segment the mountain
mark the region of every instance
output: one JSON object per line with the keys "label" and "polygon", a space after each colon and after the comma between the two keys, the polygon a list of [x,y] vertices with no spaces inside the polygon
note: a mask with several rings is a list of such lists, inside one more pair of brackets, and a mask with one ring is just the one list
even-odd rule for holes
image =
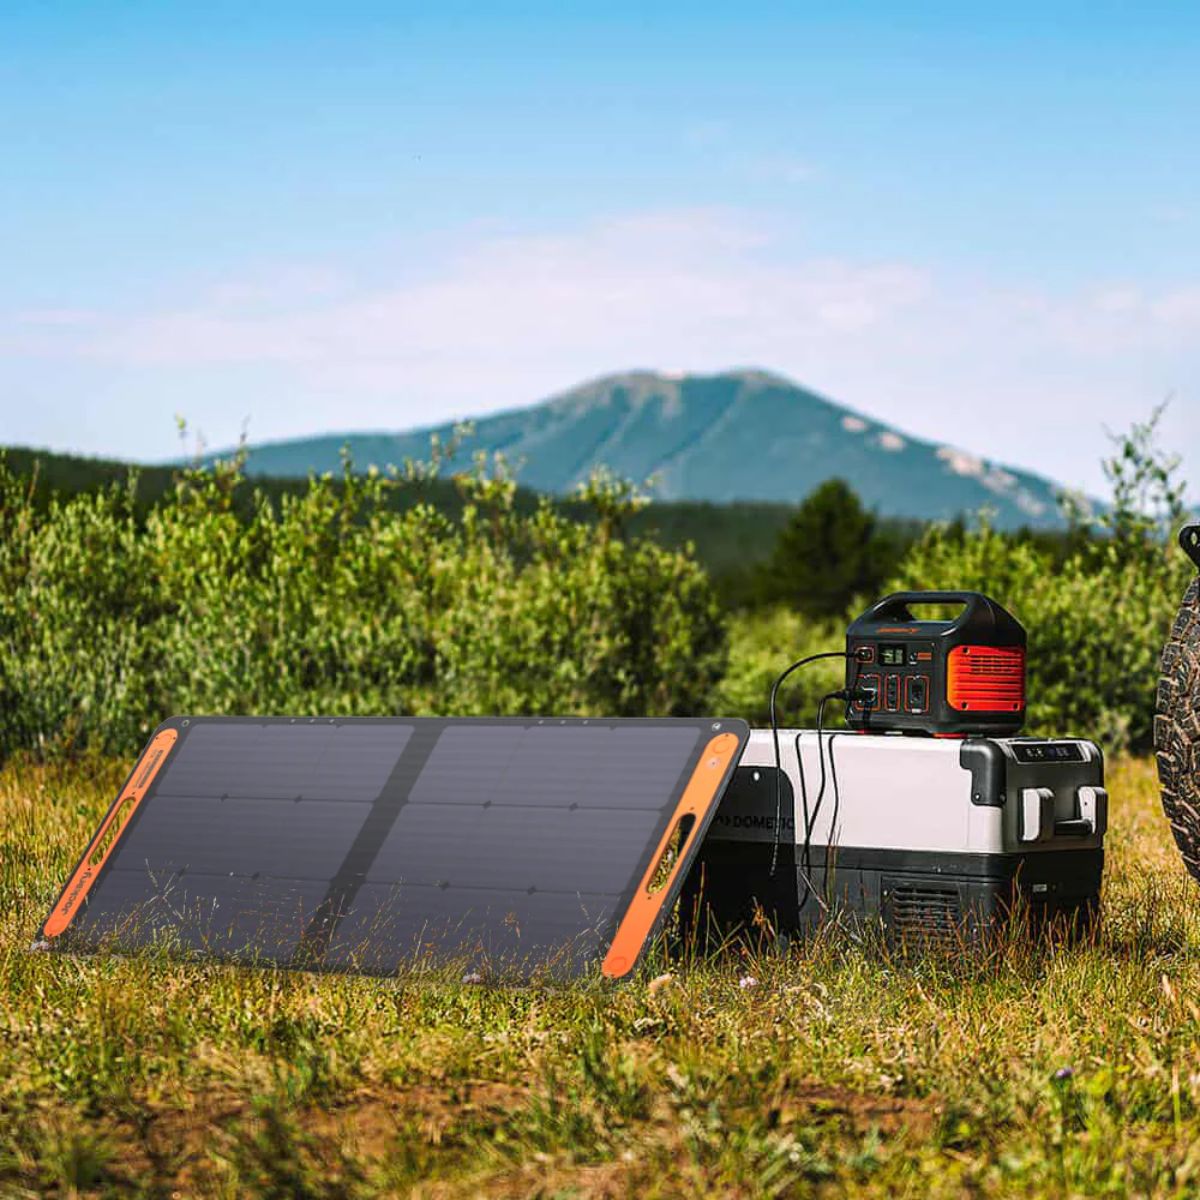
{"label": "mountain", "polygon": [[[533,406],[480,418],[464,450],[502,451],[519,469],[522,485],[550,493],[568,493],[598,465],[638,482],[655,477],[654,495],[670,500],[798,502],[820,483],[834,476],[846,479],[868,504],[885,516],[944,520],[990,508],[1001,528],[1060,526],[1056,485],[1040,476],[1001,465],[949,445],[924,441],[837,404],[768,372],[748,370],[705,376],[634,372],[605,377]],[[451,425],[400,433],[347,433],[251,445],[246,469],[253,474],[286,478],[340,469],[340,451],[348,446],[357,469],[427,458],[431,434],[450,435]]]}

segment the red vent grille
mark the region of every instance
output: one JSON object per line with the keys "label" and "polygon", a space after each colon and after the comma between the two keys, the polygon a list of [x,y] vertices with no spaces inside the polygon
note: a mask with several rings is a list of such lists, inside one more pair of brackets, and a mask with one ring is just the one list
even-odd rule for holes
{"label": "red vent grille", "polygon": [[951,651],[948,661],[947,700],[952,709],[967,712],[1021,712],[1025,706],[1025,651],[1020,648],[999,648],[979,646],[960,646]]}

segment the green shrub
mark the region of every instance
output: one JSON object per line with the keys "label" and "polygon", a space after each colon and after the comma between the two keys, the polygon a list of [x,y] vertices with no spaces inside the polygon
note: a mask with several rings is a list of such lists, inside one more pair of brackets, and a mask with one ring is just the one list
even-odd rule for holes
{"label": "green shrub", "polygon": [[988,528],[964,537],[934,529],[910,552],[892,589],[971,589],[986,592],[1011,610],[1026,627],[1029,638],[1028,678],[1029,733],[1089,736],[1114,749],[1148,749],[1151,743],[1159,655],[1190,573],[1183,556],[1160,545],[1127,557],[1115,541],[1088,544],[1057,565],[1050,556]]}
{"label": "green shrub", "polygon": [[169,713],[375,714],[570,713],[622,716],[689,713],[703,709],[725,663],[725,634],[708,580],[691,556],[620,534],[637,501],[624,487],[598,477],[581,496],[595,519],[572,521],[545,500],[530,514],[514,510],[514,484],[480,464],[457,479],[465,500],[461,515],[450,517],[423,503],[401,513],[386,501],[391,490],[414,480],[371,475],[313,479],[305,492],[272,502],[256,491],[247,509],[238,464],[184,473],[167,499],[139,517],[132,484],[53,502],[37,512],[25,485],[0,461],[0,755],[27,748],[46,754],[85,749],[128,754]]}
{"label": "green shrub", "polygon": [[[845,648],[845,621],[813,621],[789,610],[781,608],[734,615],[730,625],[730,666],[715,695],[714,712],[739,716],[765,727],[769,717],[769,696],[773,682],[789,664],[810,654]],[[813,726],[820,698],[844,685],[845,667],[840,659],[818,661],[792,674],[781,690],[777,702],[780,727]],[[830,705],[827,712],[831,722],[842,706]]]}
{"label": "green shrub", "polygon": [[1001,535],[985,524],[977,533],[935,527],[906,555],[893,589],[972,589],[986,592],[1009,608],[1024,623],[1029,635],[1028,683],[1030,731],[1045,734],[1074,734],[1096,738],[1112,749],[1148,750],[1152,746],[1153,718],[1161,650],[1193,569],[1174,544],[1174,534],[1185,517],[1184,486],[1178,478],[1179,458],[1159,450],[1156,434],[1163,408],[1116,440],[1115,454],[1102,465],[1112,490],[1111,504],[1094,522],[1076,500],[1067,506],[1075,527],[1067,555],[1058,558],[1028,540]]}
{"label": "green shrub", "polygon": [[[1174,535],[1186,515],[1177,457],[1162,452],[1156,443],[1159,412],[1118,439],[1113,456],[1102,465],[1111,487],[1111,503],[1094,519],[1078,501],[1067,504],[1073,527],[1062,537],[998,533],[985,520],[970,530],[963,522],[931,527],[909,549],[878,594],[900,590],[979,590],[999,600],[1023,622],[1029,635],[1029,733],[1090,736],[1112,750],[1149,750],[1161,649],[1193,570],[1175,545]],[[866,595],[841,617],[811,620],[789,607],[736,616],[731,627],[732,665],[717,694],[719,710],[766,722],[771,681],[791,662],[807,654],[842,648],[846,624],[871,597]],[[812,723],[820,697],[839,686],[843,670],[837,659],[812,665],[793,676],[782,693],[781,720],[784,724]],[[831,520],[847,497],[834,485],[816,508]],[[819,573],[822,556],[812,536],[809,573]],[[862,512],[850,512],[846,520],[861,531]],[[844,569],[835,540],[827,549]],[[804,554],[791,554],[795,570]],[[802,521],[787,534],[797,538]]]}

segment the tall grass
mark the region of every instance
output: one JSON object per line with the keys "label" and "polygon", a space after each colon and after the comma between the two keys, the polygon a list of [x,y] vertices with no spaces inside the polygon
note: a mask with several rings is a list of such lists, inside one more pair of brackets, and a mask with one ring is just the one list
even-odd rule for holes
{"label": "tall grass", "polygon": [[733,955],[683,966],[657,959],[631,985],[509,988],[290,974],[143,957],[78,959],[28,951],[30,939],[121,777],[123,764],[101,760],[63,765],[11,764],[0,777],[0,1195],[290,1196],[765,1195],[1193,1195],[1200,1184],[1200,895],[1183,873],[1160,815],[1150,764],[1121,760],[1109,774],[1113,805],[1102,929],[1089,944],[1057,949],[1010,940],[985,961],[938,957],[901,961],[833,935],[781,957]]}

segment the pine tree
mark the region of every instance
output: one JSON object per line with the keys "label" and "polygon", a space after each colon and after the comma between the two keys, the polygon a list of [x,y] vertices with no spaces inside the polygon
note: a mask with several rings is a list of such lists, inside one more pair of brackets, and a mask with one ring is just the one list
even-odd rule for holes
{"label": "pine tree", "polygon": [[898,551],[897,540],[880,528],[876,515],[865,509],[854,490],[842,479],[832,479],[820,485],[805,499],[779,537],[772,555],[761,572],[758,593],[764,603],[784,603],[813,618],[842,616],[856,598],[871,598],[895,567]]}

